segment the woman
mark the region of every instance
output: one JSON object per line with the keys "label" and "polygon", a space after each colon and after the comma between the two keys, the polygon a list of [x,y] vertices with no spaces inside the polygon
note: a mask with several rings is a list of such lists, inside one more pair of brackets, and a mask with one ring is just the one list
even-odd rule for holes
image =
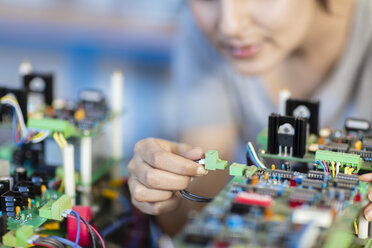
{"label": "woman", "polygon": [[[167,233],[175,234],[185,222],[188,211],[195,209],[201,209],[203,205],[188,201],[179,197],[176,192],[187,187],[192,192],[206,196],[213,196],[223,188],[228,179],[226,172],[212,173],[207,174],[203,167],[192,162],[203,157],[203,151],[211,149],[218,150],[222,158],[233,158],[237,142],[253,140],[266,125],[268,115],[277,109],[277,96],[280,89],[289,89],[295,98],[312,98],[321,100],[321,125],[340,126],[348,115],[372,120],[372,101],[370,95],[372,91],[372,5],[371,0],[189,0],[189,5],[182,17],[183,23],[179,37],[174,69],[179,95],[180,143],[150,138],[139,142],[135,148],[135,154],[129,166],[131,176],[129,181],[133,204],[145,213],[156,215],[159,223]],[[367,218],[372,218],[372,206],[368,206],[365,213]],[[372,179],[371,175],[361,177],[365,180]],[[202,148],[191,148],[197,146]]]}

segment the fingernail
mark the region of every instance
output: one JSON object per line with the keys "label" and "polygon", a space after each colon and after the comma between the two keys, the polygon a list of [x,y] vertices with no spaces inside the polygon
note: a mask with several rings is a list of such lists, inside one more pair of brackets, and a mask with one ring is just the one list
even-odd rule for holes
{"label": "fingernail", "polygon": [[207,171],[203,168],[205,167],[199,166],[197,169],[197,174],[200,175],[206,175]]}
{"label": "fingernail", "polygon": [[372,200],[372,193],[369,193],[368,196],[368,198],[371,202]]}
{"label": "fingernail", "polygon": [[364,216],[367,221],[371,221],[372,219],[372,212],[370,211],[366,214],[364,215],[366,216]]}
{"label": "fingernail", "polygon": [[202,157],[203,156],[203,152],[202,148],[198,147],[195,147],[191,150],[197,150],[199,152],[199,156]]}

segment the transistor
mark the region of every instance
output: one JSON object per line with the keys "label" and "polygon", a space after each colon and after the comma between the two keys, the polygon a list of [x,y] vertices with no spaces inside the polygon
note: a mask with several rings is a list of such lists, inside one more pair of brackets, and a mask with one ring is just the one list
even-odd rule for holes
{"label": "transistor", "polygon": [[287,116],[281,116],[276,114],[272,114],[269,116],[268,131],[268,152],[271,154],[277,154],[287,156],[303,157],[306,151],[307,125],[307,118],[298,118]]}
{"label": "transistor", "polygon": [[314,134],[318,134],[319,124],[319,108],[320,104],[319,101],[313,101],[315,102],[304,100],[292,99],[288,99],[286,103],[286,115],[296,117],[307,118],[308,120],[309,127],[310,133]]}

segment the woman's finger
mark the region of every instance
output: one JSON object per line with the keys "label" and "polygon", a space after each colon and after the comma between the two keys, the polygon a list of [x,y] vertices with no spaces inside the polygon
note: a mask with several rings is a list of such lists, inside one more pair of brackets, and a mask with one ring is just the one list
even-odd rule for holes
{"label": "woman's finger", "polygon": [[136,177],[136,179],[144,185],[149,188],[161,190],[180,190],[185,189],[188,185],[190,181],[190,177],[186,176],[183,176],[166,171],[155,169],[146,163],[142,161],[137,161],[132,163],[128,166],[128,170],[129,170],[132,176]]}
{"label": "woman's finger", "polygon": [[153,202],[164,201],[169,199],[172,197],[173,193],[172,191],[159,190],[147,188],[146,186],[141,183],[134,177],[130,177],[128,182],[131,194],[131,195],[136,201],[141,202]]}
{"label": "woman's finger", "polygon": [[178,208],[180,202],[177,196],[173,195],[172,198],[168,199],[169,200],[154,203],[144,202],[140,202],[138,201],[132,197],[132,201],[133,205],[134,205],[143,212],[150,215],[159,215],[164,213],[168,213]]}

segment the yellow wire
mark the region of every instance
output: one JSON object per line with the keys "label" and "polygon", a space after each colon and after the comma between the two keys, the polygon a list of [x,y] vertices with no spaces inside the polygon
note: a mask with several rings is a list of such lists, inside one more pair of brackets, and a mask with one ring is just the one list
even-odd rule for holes
{"label": "yellow wire", "polygon": [[344,172],[346,174],[348,174],[349,167],[345,167]]}
{"label": "yellow wire", "polygon": [[68,144],[68,143],[63,134],[61,133],[60,132],[59,136],[61,143],[62,141],[63,146],[67,146]]}
{"label": "yellow wire", "polygon": [[61,142],[59,138],[57,133],[55,132],[53,135],[53,137],[56,142],[61,149],[65,148],[64,147],[63,143]]}
{"label": "yellow wire", "polygon": [[352,172],[356,169],[354,168],[350,168],[349,173],[351,176]]}
{"label": "yellow wire", "polygon": [[40,137],[44,134],[43,132],[39,132],[39,133],[32,138],[32,139],[36,139]]}
{"label": "yellow wire", "polygon": [[332,169],[332,176],[334,179],[335,175],[335,165],[334,161],[331,161]]}
{"label": "yellow wire", "polygon": [[354,226],[355,234],[358,235],[358,228],[356,220],[354,220]]}

